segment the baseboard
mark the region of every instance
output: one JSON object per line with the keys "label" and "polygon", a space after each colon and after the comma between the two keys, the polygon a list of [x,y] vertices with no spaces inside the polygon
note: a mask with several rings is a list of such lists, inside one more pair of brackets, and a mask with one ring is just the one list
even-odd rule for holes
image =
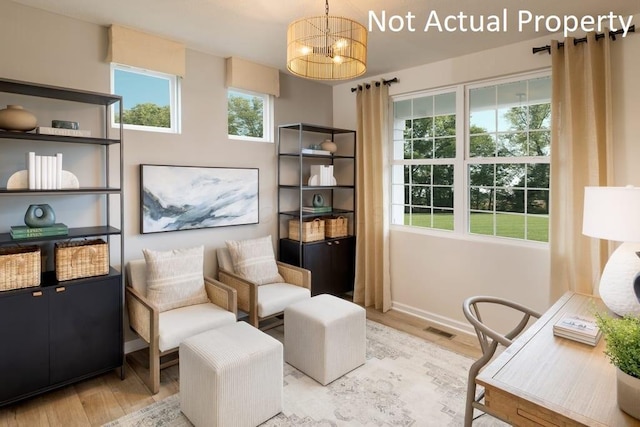
{"label": "baseboard", "polygon": [[133,340],[125,342],[124,346],[124,350],[125,354],[128,354],[148,347],[148,345],[143,339],[139,338]]}
{"label": "baseboard", "polygon": [[475,331],[471,325],[452,319],[433,313],[403,304],[395,302],[392,302],[391,309],[420,318],[430,322],[453,330],[459,333],[465,334],[474,337],[476,336]]}

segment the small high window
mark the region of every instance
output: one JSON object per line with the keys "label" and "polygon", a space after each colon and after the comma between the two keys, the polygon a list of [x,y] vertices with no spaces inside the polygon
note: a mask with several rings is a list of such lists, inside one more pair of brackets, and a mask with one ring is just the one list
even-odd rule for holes
{"label": "small high window", "polygon": [[273,142],[273,118],[272,114],[273,104],[273,100],[271,95],[264,94],[231,88],[228,88],[228,137],[232,139],[237,139],[251,141]]}
{"label": "small high window", "polygon": [[[123,128],[129,129],[175,133],[179,133],[179,86],[177,76],[116,64],[112,64],[111,71],[112,92],[123,97]],[[117,125],[119,118],[118,114],[113,114],[112,125]]]}

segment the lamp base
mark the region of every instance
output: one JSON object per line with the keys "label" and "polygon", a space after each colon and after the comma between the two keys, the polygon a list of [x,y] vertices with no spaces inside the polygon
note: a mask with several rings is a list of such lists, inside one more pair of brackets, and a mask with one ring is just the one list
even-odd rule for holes
{"label": "lamp base", "polygon": [[621,316],[628,314],[640,316],[640,259],[636,252],[640,250],[640,244],[634,243],[623,243],[614,252],[609,259],[604,269],[600,280],[599,289],[600,296],[607,307],[615,313]]}

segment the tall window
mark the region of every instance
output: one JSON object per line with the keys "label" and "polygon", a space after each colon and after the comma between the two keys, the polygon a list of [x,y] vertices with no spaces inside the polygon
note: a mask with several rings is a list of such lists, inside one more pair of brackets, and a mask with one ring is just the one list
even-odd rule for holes
{"label": "tall window", "polygon": [[273,121],[272,112],[273,106],[272,96],[238,89],[228,88],[228,138],[254,141],[273,142]]}
{"label": "tall window", "polygon": [[468,92],[469,104],[468,121],[469,125],[468,190],[469,232],[476,234],[491,235],[544,242],[548,241],[550,128],[551,107],[550,102],[551,83],[550,76],[487,86],[470,88]]}
{"label": "tall window", "polygon": [[[525,78],[462,86],[458,90],[445,93],[421,94],[393,98],[394,146],[392,173],[392,224],[448,230],[458,233],[466,233],[544,242],[548,242],[549,206],[550,104],[551,80],[548,75],[538,75]],[[463,125],[456,126],[456,111],[464,113]],[[455,210],[454,206],[465,206],[465,210]],[[459,145],[456,151],[456,141],[465,141]]]}
{"label": "tall window", "polygon": [[453,230],[454,184],[454,162],[456,155],[456,99],[455,92],[427,95],[394,101],[394,127],[392,185],[393,183],[392,223],[414,226]]}

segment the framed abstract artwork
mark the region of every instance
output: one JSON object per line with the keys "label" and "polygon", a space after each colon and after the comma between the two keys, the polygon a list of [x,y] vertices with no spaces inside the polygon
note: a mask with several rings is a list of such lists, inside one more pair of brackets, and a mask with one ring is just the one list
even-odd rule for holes
{"label": "framed abstract artwork", "polygon": [[202,167],[140,164],[140,226],[141,234],[236,225],[255,224],[259,222],[259,169],[253,168]]}

